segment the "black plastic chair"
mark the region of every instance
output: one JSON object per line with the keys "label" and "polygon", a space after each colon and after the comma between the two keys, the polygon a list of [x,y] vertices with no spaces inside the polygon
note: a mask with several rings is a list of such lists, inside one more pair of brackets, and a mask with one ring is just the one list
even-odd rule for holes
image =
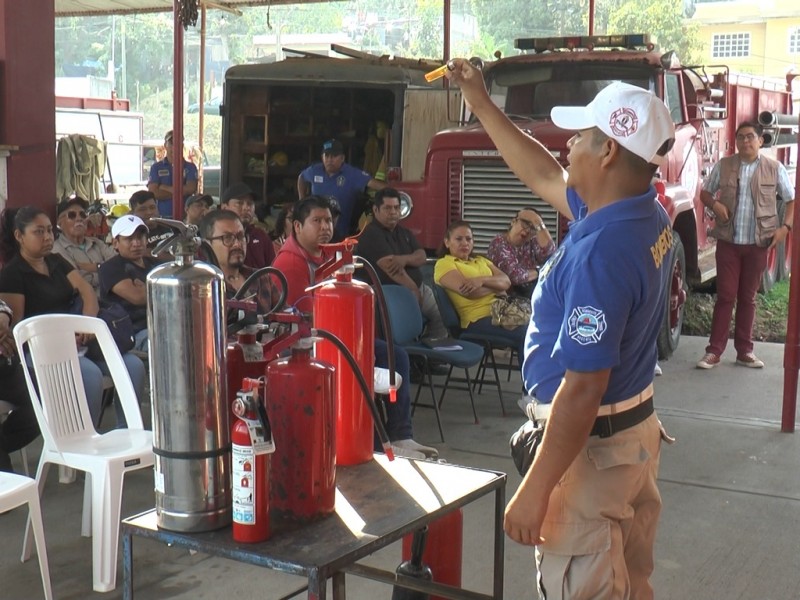
{"label": "black plastic chair", "polygon": [[502,389],[500,383],[497,363],[494,356],[494,349],[511,349],[511,359],[508,366],[503,365],[509,372],[508,376],[510,381],[511,362],[517,351],[505,337],[488,334],[479,334],[467,331],[462,329],[458,315],[444,287],[434,283],[433,288],[438,307],[445,326],[453,337],[478,344],[483,347],[484,352],[475,381],[476,386],[481,385],[477,392],[481,393],[483,385],[486,381],[486,370],[488,365],[494,374],[494,384],[498,391],[502,414],[506,416]]}
{"label": "black plastic chair", "polygon": [[[485,350],[480,345],[462,340],[458,340],[459,349],[443,350],[430,347],[420,340],[423,329],[423,318],[418,302],[410,290],[400,285],[384,285],[383,289],[392,330],[393,341],[405,349],[409,355],[422,357],[424,366],[424,376],[429,388],[441,438],[444,443],[444,438],[439,409],[451,381],[456,381],[452,376],[454,366],[465,370],[467,388],[476,425],[479,422],[474,401],[473,384],[468,369],[480,364]],[[450,366],[438,402],[437,401],[428,360],[435,360]],[[414,408],[418,403],[420,393],[424,383],[420,383],[414,401]]]}

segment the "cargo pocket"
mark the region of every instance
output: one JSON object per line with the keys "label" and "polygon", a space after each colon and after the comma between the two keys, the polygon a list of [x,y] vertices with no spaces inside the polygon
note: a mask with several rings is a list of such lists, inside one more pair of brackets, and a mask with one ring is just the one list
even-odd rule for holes
{"label": "cargo pocket", "polygon": [[548,522],[549,535],[545,534],[545,542],[537,547],[537,568],[539,572],[537,582],[541,596],[547,600],[570,600],[576,598],[604,598],[604,593],[600,591],[614,580],[611,552],[611,530],[609,521],[592,521],[579,523]]}
{"label": "cargo pocket", "polygon": [[591,447],[587,448],[587,455],[590,462],[599,470],[604,470],[620,466],[645,465],[651,457],[640,441],[636,440],[628,443],[614,444],[605,444],[601,446]]}

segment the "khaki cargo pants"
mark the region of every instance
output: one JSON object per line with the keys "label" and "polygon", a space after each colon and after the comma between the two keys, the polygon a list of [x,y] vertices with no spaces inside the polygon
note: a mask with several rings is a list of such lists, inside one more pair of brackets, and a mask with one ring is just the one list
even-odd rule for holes
{"label": "khaki cargo pants", "polygon": [[656,485],[661,445],[660,424],[655,413],[642,423],[604,439],[595,436],[590,438],[552,493],[542,531],[545,543],[536,547],[537,585],[540,597],[547,600],[651,600],[654,593],[648,580],[653,570],[653,547],[662,500]]}

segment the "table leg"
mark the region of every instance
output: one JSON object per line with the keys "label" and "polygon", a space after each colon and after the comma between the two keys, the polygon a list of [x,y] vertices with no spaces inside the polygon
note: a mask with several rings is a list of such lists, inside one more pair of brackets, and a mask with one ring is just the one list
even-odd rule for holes
{"label": "table leg", "polygon": [[123,533],[123,600],[133,600],[133,575],[132,552],[132,535],[129,533]]}
{"label": "table leg", "polygon": [[341,572],[335,572],[332,578],[332,592],[333,600],[346,600],[345,577],[345,573]]}
{"label": "table leg", "polygon": [[308,600],[326,600],[327,584],[327,580],[320,577],[320,573],[318,569],[309,572],[308,583]]}
{"label": "table leg", "polygon": [[493,592],[493,597],[497,600],[502,600],[504,591],[504,539],[505,534],[503,526],[504,524],[505,499],[505,485],[497,488],[495,495],[495,534]]}

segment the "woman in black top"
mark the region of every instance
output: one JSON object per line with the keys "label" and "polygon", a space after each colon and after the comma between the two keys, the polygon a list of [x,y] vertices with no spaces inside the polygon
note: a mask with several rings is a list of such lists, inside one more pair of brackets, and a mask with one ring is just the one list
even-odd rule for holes
{"label": "woman in black top", "polygon": [[[72,308],[78,296],[82,302],[82,315],[96,316],[99,308],[96,294],[92,288],[64,258],[51,252],[54,240],[53,229],[50,219],[41,209],[28,206],[17,209],[6,209],[0,217],[0,251],[4,264],[0,274],[0,299],[7,303],[13,312],[12,326],[23,319],[36,315],[74,312]],[[108,370],[104,363],[96,364],[83,355],[79,359],[86,396],[93,422],[97,424],[101,409],[103,372]],[[141,397],[144,383],[144,367],[139,357],[126,353],[123,357],[138,397]],[[87,346],[91,336],[82,334],[77,336],[76,342],[80,346]],[[124,417],[118,404],[117,409],[118,425],[124,425]]]}

